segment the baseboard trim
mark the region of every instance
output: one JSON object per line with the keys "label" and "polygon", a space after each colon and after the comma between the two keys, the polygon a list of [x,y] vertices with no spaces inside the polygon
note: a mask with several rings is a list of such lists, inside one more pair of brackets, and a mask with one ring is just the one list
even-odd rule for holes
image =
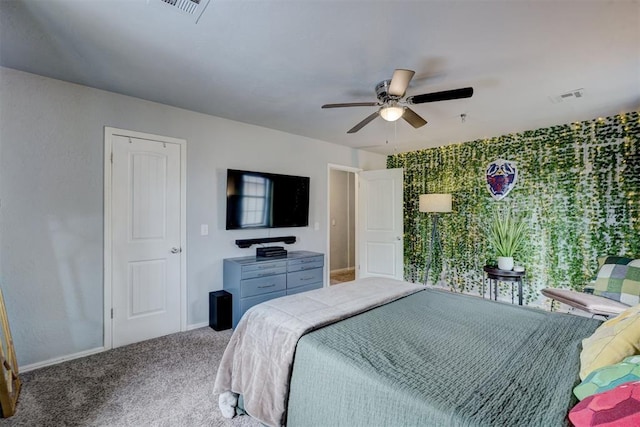
{"label": "baseboard trim", "polygon": [[209,322],[203,322],[195,324],[187,325],[187,331],[188,331],[201,328],[204,327],[209,326]]}
{"label": "baseboard trim", "polygon": [[344,268],[332,270],[331,269],[330,273],[333,274],[347,273],[355,270],[355,267],[346,267],[348,268]]}
{"label": "baseboard trim", "polygon": [[51,359],[19,367],[19,372],[24,373],[32,370],[39,369],[45,367],[80,358],[103,352],[106,349],[103,347],[96,348],[72,354]]}
{"label": "baseboard trim", "polygon": [[[72,360],[96,354],[105,351],[105,347],[103,346],[92,349],[51,359],[23,366],[19,366],[19,372],[23,373],[34,370]],[[188,325],[186,331],[197,329],[208,326],[209,322],[204,322],[196,324]]]}

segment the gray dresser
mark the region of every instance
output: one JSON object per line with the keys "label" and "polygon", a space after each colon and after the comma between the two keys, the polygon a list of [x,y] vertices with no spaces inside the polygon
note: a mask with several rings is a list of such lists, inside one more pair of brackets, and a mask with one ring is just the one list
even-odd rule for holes
{"label": "gray dresser", "polygon": [[324,255],[320,253],[305,251],[290,251],[286,258],[268,259],[257,258],[254,256],[224,259],[223,274],[223,289],[232,294],[232,325],[234,329],[245,311],[257,304],[275,298],[320,288],[323,286],[323,277]]}

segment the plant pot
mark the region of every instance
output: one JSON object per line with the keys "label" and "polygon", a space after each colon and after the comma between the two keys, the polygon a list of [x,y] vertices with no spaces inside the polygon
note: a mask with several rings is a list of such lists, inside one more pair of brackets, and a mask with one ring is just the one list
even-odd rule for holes
{"label": "plant pot", "polygon": [[498,265],[499,270],[510,271],[513,269],[514,265],[514,261],[513,257],[497,257]]}

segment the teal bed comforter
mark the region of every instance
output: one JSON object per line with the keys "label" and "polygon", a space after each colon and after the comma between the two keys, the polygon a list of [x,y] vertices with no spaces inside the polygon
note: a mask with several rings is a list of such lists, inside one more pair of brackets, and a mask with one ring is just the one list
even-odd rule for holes
{"label": "teal bed comforter", "polygon": [[575,402],[571,390],[578,380],[580,341],[591,334],[601,322],[596,320],[514,306],[462,295],[432,290],[425,290],[305,335],[298,342],[292,374],[287,416],[287,426],[565,426],[567,412]]}

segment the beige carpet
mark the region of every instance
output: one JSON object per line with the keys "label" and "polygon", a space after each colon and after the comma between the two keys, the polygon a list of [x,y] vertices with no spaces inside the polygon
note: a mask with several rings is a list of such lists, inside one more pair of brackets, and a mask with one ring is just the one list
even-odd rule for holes
{"label": "beige carpet", "polygon": [[244,426],[258,427],[262,424],[246,416],[242,416],[229,420],[222,417],[217,406],[217,397],[211,392],[220,358],[231,335],[231,331],[216,332],[207,327],[191,331],[179,333],[119,348],[91,356],[20,374],[23,384],[15,416],[0,420],[0,426]]}

